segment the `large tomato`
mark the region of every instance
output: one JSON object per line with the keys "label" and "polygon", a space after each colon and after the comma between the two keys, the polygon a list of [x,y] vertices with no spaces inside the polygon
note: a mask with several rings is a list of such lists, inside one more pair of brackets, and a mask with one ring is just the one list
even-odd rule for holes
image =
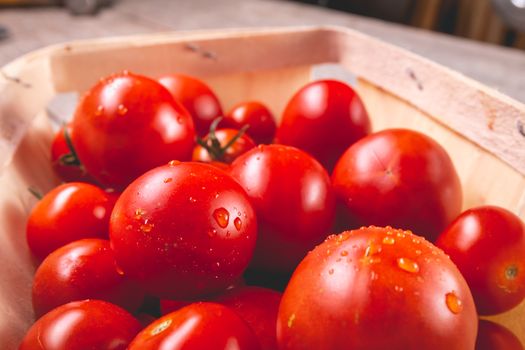
{"label": "large tomato", "polygon": [[78,156],[88,173],[102,184],[121,190],[138,176],[154,167],[167,163],[171,159],[190,160],[194,142],[194,127],[190,116],[186,110],[172,98],[168,90],[157,82],[146,77],[125,72],[103,79],[89,90],[79,102],[72,123],[72,142]]}
{"label": "large tomato", "polygon": [[278,272],[291,272],[301,260],[307,252],[327,236],[332,225],[335,213],[335,201],[328,174],[316,160],[305,152],[293,147],[278,145],[261,145],[240,156],[232,163],[230,173],[245,189],[253,203],[257,213],[259,228],[259,234],[252,267],[263,270]]}
{"label": "large tomato", "polygon": [[454,220],[438,238],[436,244],[448,254],[458,267],[467,281],[472,291],[478,312],[483,315],[500,313],[506,311],[519,304],[525,297],[525,226],[519,217],[505,209],[493,206],[483,206],[467,210]]}
{"label": "large tomato", "polygon": [[462,204],[462,193],[460,181],[450,158],[446,152],[436,141],[416,131],[401,129],[389,129],[368,136],[355,143],[346,151],[338,162],[332,175],[332,182],[339,202],[344,209],[345,228],[354,228],[366,225],[392,226],[412,230],[433,241],[442,230],[460,213]]}
{"label": "large tomato", "polygon": [[146,290],[159,297],[178,300],[196,298],[223,290],[239,278],[252,257],[257,235],[257,225],[254,211],[245,192],[239,184],[225,172],[207,164],[190,162],[182,163],[175,161],[152,170],[135,180],[121,195],[114,208],[110,223],[110,237],[117,263],[124,273],[139,281]]}
{"label": "large tomato", "polygon": [[524,349],[519,339],[509,330],[503,326],[493,322],[485,320],[480,320],[479,322],[478,333],[475,350],[524,350]]}
{"label": "large tomato", "polygon": [[291,349],[402,350],[473,350],[475,345],[477,329],[477,315],[473,299],[467,284],[451,260],[440,250],[424,239],[409,232],[390,228],[364,227],[360,229],[332,236],[308,254],[295,271],[280,304],[277,325],[277,337],[280,350]]}
{"label": "large tomato", "polygon": [[371,128],[369,118],[362,101],[351,87],[341,82],[333,80],[320,80],[308,84],[297,92],[288,103],[283,113],[282,121],[276,132],[276,142],[297,147],[310,153],[330,171],[342,153],[353,143],[370,133]]}

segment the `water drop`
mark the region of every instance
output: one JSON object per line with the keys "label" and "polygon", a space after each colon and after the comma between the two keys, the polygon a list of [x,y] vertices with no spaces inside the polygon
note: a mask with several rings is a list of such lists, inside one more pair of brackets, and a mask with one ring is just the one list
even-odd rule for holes
{"label": "water drop", "polygon": [[405,289],[403,287],[396,285],[395,284],[394,289],[396,292],[401,292]]}
{"label": "water drop", "polygon": [[181,162],[177,160],[172,160],[168,162],[168,165],[171,167],[173,167],[180,164]]}
{"label": "water drop", "polygon": [[147,220],[145,223],[140,226],[140,230],[145,233],[147,233],[151,232],[154,226],[152,223],[147,223]]}
{"label": "water drop", "polygon": [[418,249],[416,250],[415,251],[416,255],[421,255],[422,253],[422,251]]}
{"label": "water drop", "polygon": [[387,236],[383,238],[382,243],[388,245],[393,245],[395,244],[395,240],[394,238],[390,236]]}
{"label": "water drop", "polygon": [[165,183],[168,183],[172,181],[174,179],[170,178],[166,178],[162,181]]}
{"label": "water drop", "polygon": [[331,269],[330,268],[328,272],[331,276],[334,272],[334,269],[332,268]]}
{"label": "water drop", "polygon": [[379,277],[377,273],[373,271],[371,271],[371,277],[370,275],[371,280],[377,280],[378,278]]}
{"label": "water drop", "polygon": [[209,229],[211,230],[208,230],[208,235],[209,237],[213,237],[217,235],[217,230],[213,229]]}
{"label": "water drop", "polygon": [[240,218],[238,216],[236,219],[235,217],[234,224],[235,228],[239,231],[240,231],[242,226],[242,222]]}
{"label": "water drop", "polygon": [[380,253],[382,249],[381,245],[377,245],[373,243],[369,243],[365,251],[365,257],[369,257],[376,254]]}
{"label": "water drop", "polygon": [[137,220],[141,220],[143,215],[147,213],[143,210],[144,209],[138,208],[135,210],[135,214],[134,218]]}
{"label": "water drop", "polygon": [[118,114],[122,116],[126,114],[128,111],[127,107],[123,106],[125,105],[119,104],[117,108],[117,110]]}
{"label": "water drop", "polygon": [[197,199],[191,196],[187,199],[192,203],[196,203],[197,201]]}
{"label": "water drop", "polygon": [[104,111],[104,107],[101,105],[99,105],[96,110],[95,113],[96,116],[100,116],[102,115]]}
{"label": "water drop", "polygon": [[293,313],[289,318],[287,324],[288,328],[291,328],[293,325],[293,323],[296,317],[295,313]]}
{"label": "water drop", "polygon": [[164,331],[171,325],[172,321],[172,319],[167,319],[151,330],[150,334],[153,336],[154,336]]}
{"label": "water drop", "polygon": [[451,292],[446,294],[445,299],[446,297],[446,304],[448,308],[451,312],[455,314],[459,314],[462,310],[463,306],[462,302],[454,292]]}
{"label": "water drop", "polygon": [[229,223],[229,212],[224,208],[222,207],[217,209],[213,212],[213,216],[219,226],[223,228],[227,227]]}
{"label": "water drop", "polygon": [[344,250],[342,251],[341,251],[340,255],[343,256],[347,256],[348,255],[348,251]]}
{"label": "water drop", "polygon": [[416,273],[419,272],[419,268],[418,264],[414,261],[410,259],[402,257],[397,259],[397,263],[398,267],[405,271],[412,273]]}
{"label": "water drop", "polygon": [[119,275],[124,276],[124,271],[117,265],[115,265],[116,269],[116,271]]}

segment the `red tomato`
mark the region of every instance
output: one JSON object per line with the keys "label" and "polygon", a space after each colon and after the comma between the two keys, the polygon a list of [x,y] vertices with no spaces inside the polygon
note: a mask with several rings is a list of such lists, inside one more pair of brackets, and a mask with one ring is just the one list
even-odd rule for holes
{"label": "red tomato", "polygon": [[276,134],[276,142],[297,147],[310,153],[331,172],[339,156],[353,143],[370,133],[371,128],[369,118],[362,101],[352,88],[344,83],[332,80],[322,80],[307,84],[294,95],[288,103],[284,111],[282,120]]}
{"label": "red tomato", "polygon": [[224,172],[212,166],[201,163],[170,162],[169,165],[156,168],[137,179],[123,192],[116,204],[110,221],[110,235],[117,262],[125,274],[137,279],[146,290],[158,297],[172,299],[183,299],[196,298],[223,290],[240,276],[248,264],[252,256],[257,234],[257,225],[254,211],[243,188]]}
{"label": "red tomato", "polygon": [[256,210],[259,227],[259,234],[252,267],[269,271],[291,272],[301,260],[307,252],[326,237],[333,223],[335,203],[329,177],[324,168],[312,157],[306,153],[293,147],[277,145],[259,146],[236,158],[232,164],[230,173],[246,190]]}
{"label": "red tomato", "polygon": [[501,325],[485,320],[480,320],[479,322],[478,333],[475,350],[525,350],[517,337],[512,332]]}
{"label": "red tomato", "polygon": [[139,333],[130,345],[128,350],[182,349],[187,350],[223,350],[227,349],[246,350],[256,350],[260,349],[256,336],[246,323],[233,311],[222,305],[211,303],[195,303],[160,318]]}
{"label": "red tomato", "polygon": [[68,303],[51,311],[38,320],[28,331],[18,350],[61,350],[84,349],[124,350],[134,337],[141,329],[140,323],[126,311],[117,306],[107,302],[95,300],[87,300]]}
{"label": "red tomato", "polygon": [[221,124],[224,127],[237,129],[241,129],[244,125],[250,125],[246,132],[257,144],[268,144],[272,143],[276,130],[276,123],[273,115],[269,109],[262,103],[255,101],[246,101],[235,105],[226,115]]}
{"label": "red tomato", "polygon": [[224,294],[214,301],[229,307],[237,313],[252,329],[257,336],[261,345],[261,350],[272,350],[277,349],[276,332],[276,328],[277,314],[282,294],[274,290],[258,287],[243,287],[233,289]]}
{"label": "red tomato", "polygon": [[474,349],[477,330],[477,315],[473,299],[467,284],[451,260],[440,250],[422,238],[405,231],[388,228],[366,227],[332,236],[308,254],[295,271],[290,282],[283,295],[278,314],[277,337],[280,349],[307,349],[428,350],[459,350]]}
{"label": "red tomato", "polygon": [[87,299],[97,299],[111,302],[132,312],[137,310],[144,298],[144,293],[132,282],[125,277],[116,266],[114,254],[110,247],[109,241],[100,239],[83,239],[69,244],[60,248],[48,255],[36,271],[33,283],[32,294],[33,308],[37,317],[41,316],[54,308],[72,301]]}
{"label": "red tomato", "polygon": [[467,281],[474,297],[478,312],[483,315],[497,314],[508,310],[519,304],[525,297],[525,226],[519,217],[503,208],[492,206],[483,206],[470,209],[464,212],[450,224],[438,238],[436,244],[448,254],[458,267]]}
{"label": "red tomato", "polygon": [[78,156],[88,172],[102,184],[121,190],[141,174],[172,159],[190,160],[194,142],[194,127],[190,116],[184,108],[173,99],[168,91],[157,82],[146,77],[125,72],[103,79],[89,90],[80,101],[72,122],[72,141]]}
{"label": "red tomato", "polygon": [[207,135],[202,141],[206,147],[199,145],[194,148],[192,160],[194,161],[207,162],[219,162],[230,163],[240,155],[255,147],[254,141],[247,135],[243,133],[238,136],[240,131],[235,129],[219,129]]}
{"label": "red tomato", "polygon": [[78,182],[74,182],[61,185],[50,191],[35,205],[28,218],[26,234],[29,247],[34,256],[42,260],[51,252],[68,243],[84,238],[108,238],[109,218],[115,202],[116,196],[93,185]]}
{"label": "red tomato", "polygon": [[182,104],[192,116],[197,134],[201,136],[207,134],[210,128],[212,121],[223,114],[219,100],[211,88],[202,81],[196,78],[180,74],[171,74],[159,78],[158,81],[169,90],[175,100]]}
{"label": "red tomato", "polygon": [[415,131],[400,129],[390,129],[373,134],[357,142],[346,151],[338,162],[332,175],[332,182],[339,201],[345,209],[347,229],[367,225],[392,226],[412,230],[433,241],[442,230],[460,213],[462,204],[462,193],[460,181],[451,160],[445,150],[431,138]]}

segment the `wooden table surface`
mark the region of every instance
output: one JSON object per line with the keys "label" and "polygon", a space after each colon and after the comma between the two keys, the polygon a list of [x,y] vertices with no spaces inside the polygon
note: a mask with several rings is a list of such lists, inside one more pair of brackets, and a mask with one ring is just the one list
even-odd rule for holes
{"label": "wooden table surface", "polygon": [[178,30],[248,27],[291,26],[325,24],[340,25],[356,29],[412,51],[458,71],[525,103],[525,52],[471,41],[344,13],[286,1],[270,0],[194,0],[190,1],[176,0],[120,0],[94,17],[72,17],[65,9],[57,7],[13,8],[0,10],[0,25],[6,27],[10,33],[8,38],[0,41],[0,66],[25,53],[43,46],[76,39]]}

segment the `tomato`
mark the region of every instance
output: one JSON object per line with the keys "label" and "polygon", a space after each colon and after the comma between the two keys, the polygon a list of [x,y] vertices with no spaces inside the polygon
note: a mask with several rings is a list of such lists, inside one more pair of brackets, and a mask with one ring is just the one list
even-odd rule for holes
{"label": "tomato", "polygon": [[469,284],[475,300],[478,312],[483,315],[496,314],[509,310],[520,303],[525,297],[525,226],[521,219],[506,209],[494,206],[483,206],[470,209],[464,212],[450,224],[438,238],[436,244],[446,252],[456,264]]}
{"label": "tomato", "polygon": [[284,110],[281,123],[276,132],[276,142],[297,147],[310,153],[331,172],[339,156],[352,144],[361,138],[369,134],[371,127],[367,112],[360,98],[351,87],[341,82],[333,80],[320,80],[308,84],[298,91],[290,100]]}
{"label": "tomato", "polygon": [[199,350],[203,349],[212,350],[236,349],[241,350],[256,350],[260,349],[256,336],[246,323],[233,311],[222,305],[211,303],[195,303],[162,317],[141,331],[129,346],[128,350],[146,350],[169,349]]}
{"label": "tomato", "polygon": [[226,173],[212,166],[201,163],[170,162],[168,165],[156,168],[138,178],[122,193],[113,210],[110,223],[110,236],[117,263],[126,274],[139,281],[146,290],[158,297],[177,300],[195,298],[223,290],[239,277],[247,266],[252,256],[257,235],[257,224],[254,211],[246,194],[240,185]]}
{"label": "tomato", "polygon": [[159,82],[169,90],[175,100],[182,104],[192,116],[197,134],[201,136],[207,134],[210,128],[212,121],[223,114],[219,100],[211,88],[202,81],[196,78],[180,74],[169,74],[158,79]]}
{"label": "tomato", "polygon": [[338,162],[332,175],[332,181],[336,195],[346,217],[345,222],[346,228],[353,228],[368,225],[392,226],[412,230],[433,241],[442,230],[461,212],[462,202],[462,193],[461,184],[452,162],[445,150],[431,138],[415,131],[400,129],[391,129],[379,132],[362,139],[349,148]]}
{"label": "tomato", "polygon": [[519,340],[512,332],[501,325],[485,320],[480,320],[479,322],[478,333],[475,350],[523,350],[524,348]]}
{"label": "tomato", "polygon": [[237,313],[252,329],[257,336],[261,345],[261,350],[272,350],[277,349],[276,332],[276,328],[277,314],[281,297],[281,293],[270,289],[258,287],[243,287],[230,290],[214,301],[229,307]]}
{"label": "tomato", "polygon": [[235,129],[218,129],[220,130],[215,130],[209,134],[202,140],[202,145],[195,146],[192,159],[193,161],[208,162],[219,162],[230,163],[240,155],[255,147],[254,141],[247,135],[245,133]]}
{"label": "tomato", "polygon": [[115,261],[113,252],[110,247],[109,241],[100,239],[84,239],[73,242],[58,249],[46,257],[35,273],[32,291],[33,308],[37,317],[46,313],[54,308],[72,301],[87,299],[97,299],[111,302],[132,312],[137,310],[144,298],[144,293],[118,270]]}
{"label": "tomato", "polygon": [[78,157],[90,175],[103,184],[116,189],[121,190],[138,176],[154,167],[164,164],[172,159],[190,160],[194,142],[194,127],[190,116],[184,108],[173,99],[169,92],[157,82],[146,77],[125,72],[103,79],[89,90],[79,102],[72,123],[72,131],[71,138]]}
{"label": "tomato", "polygon": [[333,223],[335,212],[335,198],[332,191],[329,177],[324,168],[312,157],[306,153],[293,147],[278,145],[259,146],[238,157],[232,164],[230,173],[246,190],[256,210],[259,227],[257,244],[252,266],[258,269],[275,272],[291,272],[307,252],[326,237]]}
{"label": "tomato", "polygon": [[246,132],[257,144],[271,144],[274,138],[276,130],[276,124],[274,116],[266,106],[260,102],[256,101],[245,101],[233,106],[231,110],[226,115],[221,125],[228,128],[240,129],[246,125],[250,125]]}
{"label": "tomato", "polygon": [[140,323],[126,311],[117,306],[107,302],[95,300],[87,300],[73,302],[63,305],[51,311],[42,317],[29,329],[18,350],[60,350],[85,349],[124,350],[141,328]]}
{"label": "tomato", "polygon": [[41,260],[54,250],[73,241],[84,238],[108,238],[109,218],[115,202],[116,196],[90,184],[77,182],[60,185],[48,193],[33,207],[28,219],[26,231],[29,248],[36,258]]}
{"label": "tomato", "polygon": [[277,337],[280,349],[307,349],[428,350],[459,350],[474,349],[477,330],[477,315],[473,299],[467,284],[454,264],[443,252],[424,239],[407,231],[372,226],[331,236],[307,255],[295,271],[283,295],[278,314]]}

